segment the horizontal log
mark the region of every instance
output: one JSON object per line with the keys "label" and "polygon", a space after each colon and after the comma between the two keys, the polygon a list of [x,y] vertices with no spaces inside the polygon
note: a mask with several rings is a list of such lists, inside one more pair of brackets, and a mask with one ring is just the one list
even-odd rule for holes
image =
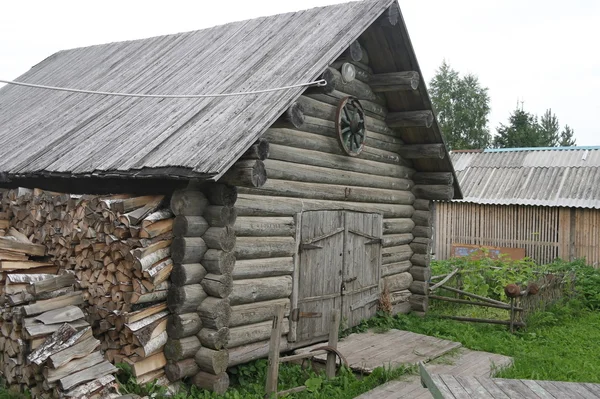
{"label": "horizontal log", "polygon": [[[229,348],[229,367],[253,361],[258,359],[267,357],[269,352],[270,342],[271,341],[267,340],[247,345],[245,345],[234,348]],[[280,346],[280,352],[284,352],[288,350],[288,344],[287,340],[282,340]]]}
{"label": "horizontal log", "polygon": [[410,244],[410,248],[412,249],[413,253],[430,254],[432,249],[432,240],[427,238],[417,237]]}
{"label": "horizontal log", "polygon": [[180,215],[175,218],[173,225],[173,232],[174,236],[187,237],[201,237],[206,231],[209,227],[208,222],[201,216],[188,216]]}
{"label": "horizontal log", "polygon": [[231,306],[231,314],[230,327],[235,327],[258,323],[266,321],[272,320],[276,313],[277,308],[280,306],[284,306],[284,314],[288,317],[290,309],[290,300],[287,298],[267,301]]}
{"label": "horizontal log", "polygon": [[198,308],[198,313],[202,321],[203,327],[210,328],[217,330],[229,326],[231,315],[231,307],[229,298],[223,299],[219,298],[207,297]]}
{"label": "horizontal log", "polygon": [[[216,183],[211,183],[203,185],[203,191],[208,200],[213,205],[230,206],[228,207],[234,206],[237,199],[237,187],[228,185]],[[258,144],[266,141],[266,155],[268,155],[268,143],[265,139],[260,139],[250,148],[257,146],[262,149],[265,144]],[[244,154],[244,156],[249,153],[250,149]]]}
{"label": "horizontal log", "polygon": [[202,327],[201,318],[195,309],[194,312],[182,314],[173,314],[169,316],[167,324],[167,332],[170,339],[180,339],[194,335],[198,333]]}
{"label": "horizontal log", "polygon": [[391,234],[406,234],[411,233],[415,225],[414,221],[409,218],[395,218],[391,219],[383,219],[383,231],[384,235]]}
{"label": "horizontal log", "polygon": [[403,302],[408,302],[410,298],[413,294],[408,290],[401,290],[390,294],[390,301],[393,305],[396,304]]}
{"label": "horizontal log", "polygon": [[302,126],[304,122],[304,115],[302,105],[297,102],[293,102],[286,110],[273,124],[272,127],[283,128],[298,128]]}
{"label": "horizontal log", "polygon": [[194,284],[181,287],[172,286],[169,291],[167,298],[167,304],[169,309],[172,313],[179,314],[190,313],[196,310],[198,307],[208,296],[200,284]]}
{"label": "horizontal log", "polygon": [[207,271],[207,272],[215,274],[230,274],[234,269],[236,262],[235,255],[231,252],[227,252],[214,249],[209,249],[204,255],[202,259],[202,264]]}
{"label": "horizontal log", "polygon": [[292,280],[291,276],[281,276],[279,277],[273,277],[258,279],[237,280],[233,282],[233,291],[229,298],[232,305],[236,305],[289,297],[292,290]]}
{"label": "horizontal log", "polygon": [[354,61],[359,62],[363,59],[364,55],[362,46],[360,45],[358,41],[353,41],[350,45],[342,54],[338,59],[346,60],[346,59]]}
{"label": "horizontal log", "polygon": [[235,186],[242,187],[260,187],[267,181],[267,173],[265,169],[263,161],[259,160],[238,160],[219,180],[220,183],[224,183]]}
{"label": "horizontal log", "polygon": [[381,277],[384,277],[396,274],[407,272],[411,269],[412,265],[408,260],[399,262],[386,264],[381,266]]}
{"label": "horizontal log", "polygon": [[453,320],[471,322],[491,324],[506,325],[511,325],[519,327],[525,327],[526,325],[525,323],[516,321],[512,322],[509,320],[487,319],[481,319],[468,317],[458,316],[452,316],[440,315],[439,317],[441,318]]}
{"label": "horizontal log", "polygon": [[223,227],[211,227],[206,231],[202,237],[207,247],[211,249],[224,250],[222,251],[228,252],[232,250],[235,246],[236,239],[235,230],[229,226]]}
{"label": "horizontal log", "polygon": [[[229,346],[234,347],[250,344],[268,339],[271,335],[273,327],[273,320],[263,322],[230,328],[230,335]],[[289,320],[285,318],[282,325],[282,335],[286,335],[289,331]]]}
{"label": "horizontal log", "polygon": [[417,172],[412,176],[412,180],[418,185],[452,185],[454,182],[454,176],[452,172]]}
{"label": "horizontal log", "polygon": [[173,286],[178,287],[186,285],[197,284],[201,282],[204,277],[208,273],[201,263],[193,263],[191,264],[175,264],[171,273],[170,278]]}
{"label": "horizontal log", "polygon": [[[260,138],[244,153],[241,159],[250,160],[250,159],[263,161],[269,157],[270,147],[270,143],[265,138]],[[214,204],[221,205],[233,206],[235,201],[227,203],[222,203],[210,201]]]}
{"label": "horizontal log", "polygon": [[[248,236],[249,237],[290,236],[295,236],[295,225],[293,217],[239,217],[236,222],[235,227],[235,232],[238,237]],[[271,184],[273,180],[271,179],[265,184],[267,185]]]}
{"label": "horizontal log", "polygon": [[226,298],[232,292],[233,286],[233,282],[232,278],[230,274],[220,275],[222,274],[207,274],[201,282],[201,286],[208,295],[215,297],[222,298]]}
{"label": "horizontal log", "polygon": [[204,371],[200,371],[192,377],[190,381],[193,385],[203,390],[208,390],[220,395],[224,394],[227,390],[229,386],[230,382],[228,374],[225,372],[215,375]]}
{"label": "horizontal log", "polygon": [[175,362],[188,358],[193,358],[201,346],[199,339],[195,336],[191,336],[186,338],[178,339],[173,339],[169,338],[164,347],[164,353],[167,360]]}
{"label": "horizontal log", "polygon": [[229,358],[227,350],[220,350],[218,351],[207,348],[201,347],[196,354],[195,357],[196,362],[200,370],[208,372],[208,373],[217,375],[225,372],[229,363]]}
{"label": "horizontal log", "polygon": [[234,225],[237,217],[237,213],[234,207],[226,206],[211,205],[206,207],[203,216],[210,226],[217,227],[230,226]]}
{"label": "horizontal log", "polygon": [[415,281],[429,281],[431,277],[431,270],[429,267],[417,266],[413,266],[409,271]]}
{"label": "horizontal log", "polygon": [[236,258],[241,260],[246,259],[268,258],[287,257],[295,254],[295,241],[293,237],[239,237],[235,249],[235,254]]}
{"label": "horizontal log", "polygon": [[389,127],[396,128],[421,127],[431,128],[434,120],[434,116],[432,112],[428,110],[418,111],[394,112],[388,113],[386,120]]}
{"label": "horizontal log", "polygon": [[408,289],[411,284],[413,280],[412,276],[407,272],[389,276],[384,278],[384,284],[387,288],[390,293],[392,292],[404,290]]}
{"label": "horizontal log", "polygon": [[187,377],[192,377],[198,374],[199,369],[194,358],[185,359],[177,362],[169,362],[165,367],[165,374],[170,381],[175,382],[179,381]]}
{"label": "horizontal log", "polygon": [[445,158],[446,153],[446,149],[444,144],[413,144],[409,145],[406,145],[398,152],[401,157],[405,159],[441,159]]}
{"label": "horizontal log", "polygon": [[429,302],[428,296],[424,295],[412,294],[409,300],[409,301],[410,302],[412,311],[419,312],[427,312],[428,308]]}
{"label": "horizontal log", "polygon": [[[348,96],[350,94],[335,90],[330,93],[304,93],[307,97],[324,102],[337,107],[342,99]],[[372,115],[381,117],[385,118],[388,112],[386,106],[379,103],[373,102],[366,100],[361,100],[360,102],[364,109],[366,113],[371,113]]]}
{"label": "horizontal log", "polygon": [[179,189],[172,194],[170,202],[170,208],[175,215],[196,216],[201,216],[209,201],[201,191],[193,189]]}
{"label": "horizontal log", "polygon": [[275,258],[251,259],[237,261],[232,274],[234,280],[270,277],[285,275],[292,275],[294,268],[293,257],[279,257]]}
{"label": "horizontal log", "polygon": [[376,203],[390,203],[395,204],[410,205],[414,202],[415,196],[409,191],[403,191],[343,185],[337,185],[321,183],[314,183],[274,179],[270,179],[261,189],[240,189],[240,193],[255,194],[269,194],[275,196],[324,200],[346,201]]}
{"label": "horizontal log", "polygon": [[435,200],[439,200],[448,201],[454,198],[454,185],[417,185],[413,187],[413,192],[417,197],[425,199]]}
{"label": "horizontal log", "polygon": [[[271,159],[286,161],[297,164],[304,164],[332,169],[345,170],[373,175],[407,179],[412,175],[414,169],[398,164],[392,164],[376,161],[354,157],[349,157],[346,155],[329,153],[320,148],[307,149],[303,148],[296,148],[289,145],[271,144]],[[305,145],[302,147],[307,147],[310,145]]]}
{"label": "horizontal log", "polygon": [[411,263],[415,266],[429,267],[430,263],[430,255],[426,254],[414,254],[411,258]]}
{"label": "horizontal log", "polygon": [[227,327],[223,327],[217,330],[208,328],[204,328],[200,330],[197,336],[201,345],[208,348],[216,350],[220,350],[226,347],[229,341],[230,337],[230,329]]}
{"label": "horizontal log", "polygon": [[199,263],[208,249],[207,245],[201,237],[175,237],[171,245],[171,256],[174,263],[186,264],[189,263]]}
{"label": "horizontal log", "polygon": [[402,302],[391,306],[392,307],[391,314],[393,316],[400,314],[408,314],[412,310],[412,306],[410,302]]}
{"label": "horizontal log", "polygon": [[2,250],[14,252],[21,253],[34,256],[44,256],[47,248],[43,245],[20,241],[12,239],[5,237],[0,237],[0,249]]}
{"label": "horizontal log", "polygon": [[424,199],[416,199],[414,203],[413,202],[413,206],[415,210],[428,211],[432,211],[433,209],[433,201]]}
{"label": "horizontal log", "polygon": [[[410,218],[415,210],[409,205],[382,204],[319,200],[264,196],[245,194],[241,195],[236,206],[240,215],[245,216],[290,216],[300,212],[314,210],[347,210],[363,212],[382,213],[385,218]],[[240,238],[237,246],[239,246]]]}
{"label": "horizontal log", "polygon": [[416,226],[422,226],[431,227],[433,222],[433,213],[428,211],[414,211],[412,218]]}
{"label": "horizontal log", "polygon": [[383,248],[381,252],[382,256],[382,263],[383,265],[387,264],[400,262],[405,261],[410,259],[413,253],[409,245],[403,245],[399,246]]}
{"label": "horizontal log", "polygon": [[401,234],[391,234],[383,235],[381,241],[382,239],[382,247],[384,248],[408,244],[413,241],[413,234],[409,233],[403,233]]}
{"label": "horizontal log", "polygon": [[415,237],[427,238],[431,238],[433,235],[433,229],[432,227],[422,226],[415,226],[412,231],[412,235]]}
{"label": "horizontal log", "polygon": [[423,295],[427,295],[429,292],[429,283],[425,281],[414,281],[410,284],[409,288],[410,292],[416,294]]}
{"label": "horizontal log", "polygon": [[377,74],[371,76],[369,80],[369,85],[374,92],[389,92],[398,91],[415,90],[418,88],[420,80],[420,76],[418,72],[412,71],[405,71],[403,72],[396,72]]}

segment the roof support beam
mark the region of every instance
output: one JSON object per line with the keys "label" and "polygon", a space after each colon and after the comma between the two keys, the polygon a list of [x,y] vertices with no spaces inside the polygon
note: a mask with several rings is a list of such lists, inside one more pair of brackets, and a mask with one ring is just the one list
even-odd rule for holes
{"label": "roof support beam", "polygon": [[407,71],[403,72],[397,72],[378,74],[372,75],[368,81],[369,85],[374,92],[386,92],[395,91],[416,90],[418,87],[420,79],[419,73],[414,71]]}
{"label": "roof support beam", "polygon": [[413,145],[406,145],[400,148],[398,152],[401,157],[405,159],[443,159],[447,153],[443,144],[415,144]]}
{"label": "roof support beam", "polygon": [[388,113],[386,120],[388,126],[392,128],[411,127],[424,127],[429,128],[432,126],[434,118],[433,113],[429,110],[425,110],[421,111],[417,111],[399,112]]}

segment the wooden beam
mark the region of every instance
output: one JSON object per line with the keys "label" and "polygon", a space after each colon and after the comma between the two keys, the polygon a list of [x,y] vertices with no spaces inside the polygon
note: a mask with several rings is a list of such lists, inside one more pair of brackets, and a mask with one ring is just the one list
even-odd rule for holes
{"label": "wooden beam", "polygon": [[452,185],[454,182],[454,177],[452,172],[416,172],[412,177],[412,179],[416,185]]}
{"label": "wooden beam", "polygon": [[[260,138],[245,152],[241,159],[257,159],[263,161],[269,157],[269,143],[266,139]],[[225,201],[213,201],[213,196],[212,198],[209,193],[209,198],[212,204],[218,205],[222,205],[233,206],[237,198],[237,194],[235,195],[235,199],[232,201],[223,202]],[[232,194],[229,194],[229,197],[232,197]],[[230,185],[225,187],[231,187]]]}
{"label": "wooden beam", "polygon": [[432,200],[452,200],[454,197],[454,185],[417,185],[412,189],[415,196],[420,198]]}
{"label": "wooden beam", "polygon": [[398,152],[401,157],[405,159],[442,159],[446,156],[446,152],[444,144],[413,144],[411,145],[405,145],[404,147],[400,148]]}
{"label": "wooden beam", "polygon": [[432,126],[434,118],[433,113],[429,110],[425,110],[421,111],[393,112],[387,114],[386,121],[391,128],[414,127],[424,127],[429,128]]}
{"label": "wooden beam", "polygon": [[251,187],[261,187],[267,181],[267,175],[263,161],[259,160],[242,160],[237,162],[221,177],[220,181],[234,186]]}
{"label": "wooden beam", "polygon": [[420,80],[420,76],[418,72],[412,71],[405,71],[403,72],[399,72],[385,73],[372,75],[369,79],[369,85],[374,92],[388,92],[393,91],[416,90],[418,87]]}
{"label": "wooden beam", "polygon": [[389,8],[385,10],[383,14],[379,17],[378,22],[381,26],[386,27],[391,27],[395,26],[399,23],[400,19],[400,10],[397,3],[395,1]]}
{"label": "wooden beam", "polygon": [[272,126],[276,128],[300,128],[304,123],[304,116],[303,109],[300,103],[294,101],[287,109],[277,120]]}

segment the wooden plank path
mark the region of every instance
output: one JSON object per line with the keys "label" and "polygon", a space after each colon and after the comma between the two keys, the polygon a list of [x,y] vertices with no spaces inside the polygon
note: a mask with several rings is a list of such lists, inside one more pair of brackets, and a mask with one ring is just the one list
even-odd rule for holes
{"label": "wooden plank path", "polygon": [[[352,334],[338,342],[338,349],[344,356],[353,370],[362,373],[371,373],[375,368],[383,366],[396,367],[403,364],[408,365],[415,365],[421,362],[427,362],[460,347],[460,343],[400,330],[391,330],[384,333],[369,332]],[[296,350],[295,353],[305,353],[323,344],[317,344]],[[325,362],[326,355],[314,357],[318,361]]]}
{"label": "wooden plank path", "polygon": [[[446,357],[435,360],[427,365],[427,369],[431,372],[461,377],[466,376],[489,377],[497,370],[509,366],[512,362],[512,358],[505,356],[486,352],[474,351],[465,348],[461,348]],[[387,383],[358,397],[361,399],[431,399],[432,396],[428,389],[423,387],[421,383],[421,378],[417,375],[410,375]]]}

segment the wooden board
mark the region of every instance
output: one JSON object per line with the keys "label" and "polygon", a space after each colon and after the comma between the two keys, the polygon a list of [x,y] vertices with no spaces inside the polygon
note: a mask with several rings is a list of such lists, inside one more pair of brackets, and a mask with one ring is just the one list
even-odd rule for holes
{"label": "wooden board", "polygon": [[460,244],[452,244],[451,249],[451,257],[458,257],[471,256],[475,258],[485,257],[486,256],[493,259],[497,259],[502,256],[506,256],[513,260],[519,260],[525,258],[525,248],[518,248],[500,247],[480,245]]}

